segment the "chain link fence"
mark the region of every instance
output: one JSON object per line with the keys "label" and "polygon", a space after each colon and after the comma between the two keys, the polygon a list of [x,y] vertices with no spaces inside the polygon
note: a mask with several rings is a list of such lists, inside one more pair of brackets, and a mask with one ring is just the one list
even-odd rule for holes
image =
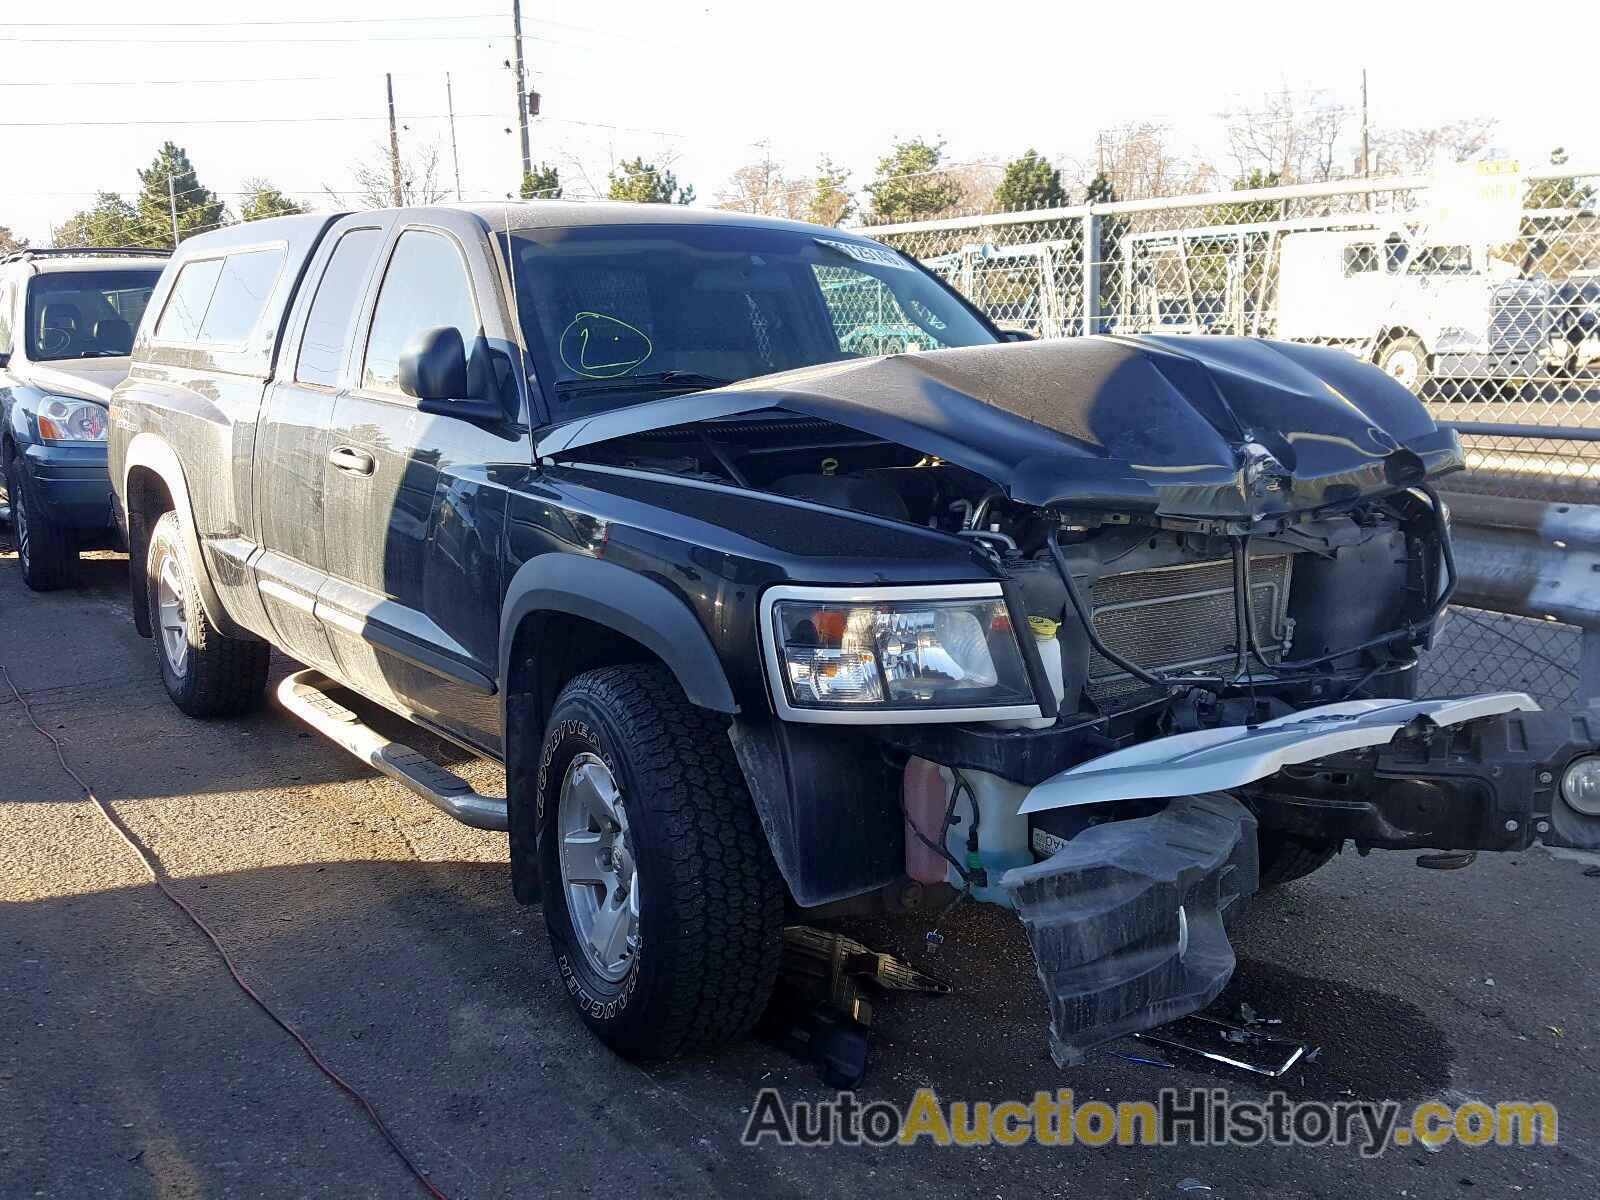
{"label": "chain link fence", "polygon": [[[1424,178],[1340,182],[871,227],[862,231],[918,258],[1007,328],[1051,338],[1087,333],[1262,336],[1340,347],[1382,368],[1417,394],[1435,418],[1459,425],[1470,469],[1449,482],[1453,489],[1510,498],[1600,504],[1600,170],[1557,168],[1511,180],[1521,193],[1491,238],[1450,210],[1460,202]],[[1424,670],[1424,686],[1435,695],[1502,687],[1526,689],[1550,705],[1577,703],[1580,630],[1568,625],[1458,607],[1451,615]],[[877,331],[879,352],[916,346],[916,332],[887,325]]]}

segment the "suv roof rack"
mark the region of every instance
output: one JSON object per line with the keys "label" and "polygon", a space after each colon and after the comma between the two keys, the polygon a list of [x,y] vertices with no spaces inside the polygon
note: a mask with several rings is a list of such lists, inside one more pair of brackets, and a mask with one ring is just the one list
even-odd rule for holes
{"label": "suv roof rack", "polygon": [[1,264],[38,258],[61,257],[170,257],[172,252],[167,249],[131,247],[52,247],[48,248],[27,248],[12,252],[0,259]]}

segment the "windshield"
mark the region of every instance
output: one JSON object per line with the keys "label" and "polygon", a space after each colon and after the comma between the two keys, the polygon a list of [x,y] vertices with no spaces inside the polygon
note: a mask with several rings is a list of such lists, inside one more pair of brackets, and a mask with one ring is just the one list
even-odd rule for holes
{"label": "windshield", "polygon": [[882,245],[850,237],[737,226],[659,226],[597,226],[513,231],[510,236],[522,329],[541,379],[553,380],[552,414],[556,422],[664,395],[842,359],[992,343],[997,336],[954,295],[908,259]]}
{"label": "windshield", "polygon": [[30,361],[42,361],[130,355],[133,337],[160,273],[160,268],[122,269],[53,272],[38,275],[29,280],[26,315],[27,355]]}

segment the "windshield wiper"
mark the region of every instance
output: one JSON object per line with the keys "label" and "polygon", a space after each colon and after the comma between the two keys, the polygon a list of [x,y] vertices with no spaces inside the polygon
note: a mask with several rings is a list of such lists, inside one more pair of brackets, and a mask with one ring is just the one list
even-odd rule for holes
{"label": "windshield wiper", "polygon": [[557,384],[557,392],[563,394],[620,390],[637,390],[678,389],[701,390],[725,386],[737,381],[711,375],[681,370],[667,370],[639,375],[631,375],[608,378],[595,378],[564,381]]}

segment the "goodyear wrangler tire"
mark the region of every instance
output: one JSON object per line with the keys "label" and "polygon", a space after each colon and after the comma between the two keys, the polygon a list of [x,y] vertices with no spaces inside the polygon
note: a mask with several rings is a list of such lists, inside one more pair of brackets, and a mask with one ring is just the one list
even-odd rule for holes
{"label": "goodyear wrangler tire", "polygon": [[658,1058],[738,1040],[752,1028],[769,1001],[781,954],[784,889],[720,718],[690,704],[672,676],[660,666],[633,664],[590,671],[571,680],[555,702],[547,728],[537,782],[540,875],[545,915],[561,980],[586,1024],[612,1048],[629,1057]]}
{"label": "goodyear wrangler tire", "polygon": [[178,514],[170,511],[160,518],[151,534],[145,566],[155,655],[164,685],[172,701],[187,715],[200,718],[241,715],[261,707],[269,668],[270,648],[265,642],[227,637],[213,625],[204,610],[182,538]]}

